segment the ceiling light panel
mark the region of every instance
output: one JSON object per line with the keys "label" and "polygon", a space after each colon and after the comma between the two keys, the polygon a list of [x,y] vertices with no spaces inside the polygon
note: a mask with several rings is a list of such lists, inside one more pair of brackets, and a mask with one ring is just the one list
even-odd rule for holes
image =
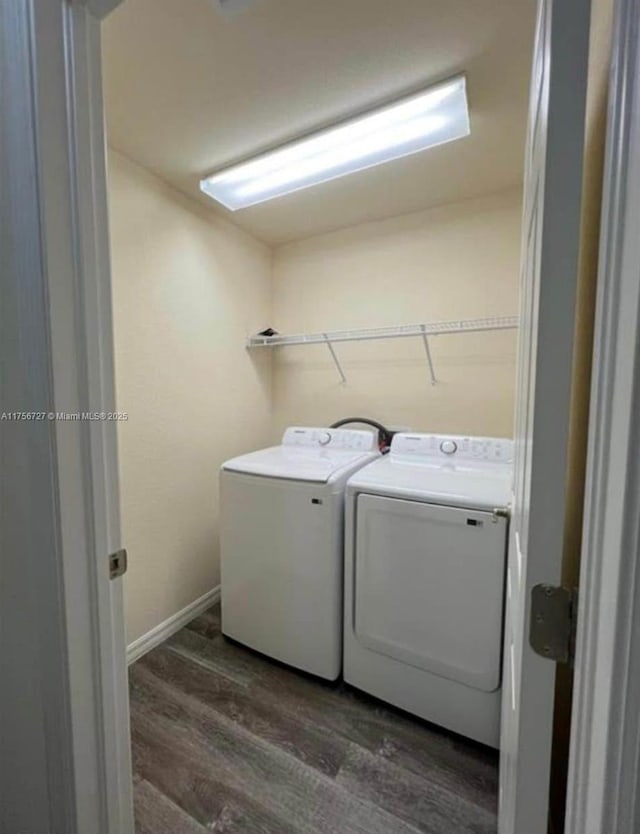
{"label": "ceiling light panel", "polygon": [[369,112],[213,174],[201,181],[200,187],[203,192],[232,211],[249,207],[290,193],[412,154],[469,135],[470,130],[465,78],[460,76],[448,81]]}

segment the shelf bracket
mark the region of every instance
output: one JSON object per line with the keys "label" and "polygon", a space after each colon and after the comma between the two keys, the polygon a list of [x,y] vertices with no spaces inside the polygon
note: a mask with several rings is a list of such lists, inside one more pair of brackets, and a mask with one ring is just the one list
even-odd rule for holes
{"label": "shelf bracket", "polygon": [[346,377],[344,373],[335,351],[327,333],[323,333],[324,338],[333,360],[340,375],[342,384],[346,384]]}
{"label": "shelf bracket", "polygon": [[435,376],[433,363],[430,348],[428,337],[426,331],[426,327],[423,323],[420,327],[427,360],[429,371],[430,377],[430,381],[431,385],[435,385],[437,381]]}

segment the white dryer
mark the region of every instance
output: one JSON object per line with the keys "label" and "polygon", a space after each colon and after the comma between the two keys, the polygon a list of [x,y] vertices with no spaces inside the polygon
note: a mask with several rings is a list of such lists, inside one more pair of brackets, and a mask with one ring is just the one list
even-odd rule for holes
{"label": "white dryer", "polygon": [[343,555],[344,533],[344,493],[347,480],[356,470],[378,457],[377,436],[370,431],[293,427],[286,429],[281,445],[234,458],[223,464],[221,475],[221,575],[222,631],[226,635],[273,658],[332,681],[340,675],[342,655]]}
{"label": "white dryer", "polygon": [[513,445],[511,440],[402,433],[393,438],[390,454],[358,471],[347,484],[345,548],[344,678],[351,684],[416,715],[491,746],[499,745],[502,642],[508,511],[512,487]]}

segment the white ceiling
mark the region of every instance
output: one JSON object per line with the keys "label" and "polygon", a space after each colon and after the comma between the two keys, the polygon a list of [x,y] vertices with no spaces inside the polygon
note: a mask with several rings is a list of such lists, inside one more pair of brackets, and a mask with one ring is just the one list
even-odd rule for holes
{"label": "white ceiling", "polygon": [[[216,0],[125,0],[104,24],[104,80],[109,144],[263,240],[274,244],[369,220],[392,216],[503,189],[521,182],[535,0],[255,0],[235,14],[221,14]],[[472,131],[468,138],[231,214],[199,194],[199,178],[219,167],[460,71],[466,71]]]}

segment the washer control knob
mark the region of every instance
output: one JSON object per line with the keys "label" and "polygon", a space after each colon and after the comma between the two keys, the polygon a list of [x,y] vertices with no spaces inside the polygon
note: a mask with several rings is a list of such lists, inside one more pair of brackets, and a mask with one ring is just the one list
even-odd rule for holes
{"label": "washer control knob", "polygon": [[443,440],[440,445],[440,450],[445,454],[450,455],[454,454],[457,450],[457,445],[455,441],[451,440]]}
{"label": "washer control knob", "polygon": [[328,432],[321,432],[318,437],[318,441],[321,446],[325,446],[329,444],[332,439],[332,435]]}

